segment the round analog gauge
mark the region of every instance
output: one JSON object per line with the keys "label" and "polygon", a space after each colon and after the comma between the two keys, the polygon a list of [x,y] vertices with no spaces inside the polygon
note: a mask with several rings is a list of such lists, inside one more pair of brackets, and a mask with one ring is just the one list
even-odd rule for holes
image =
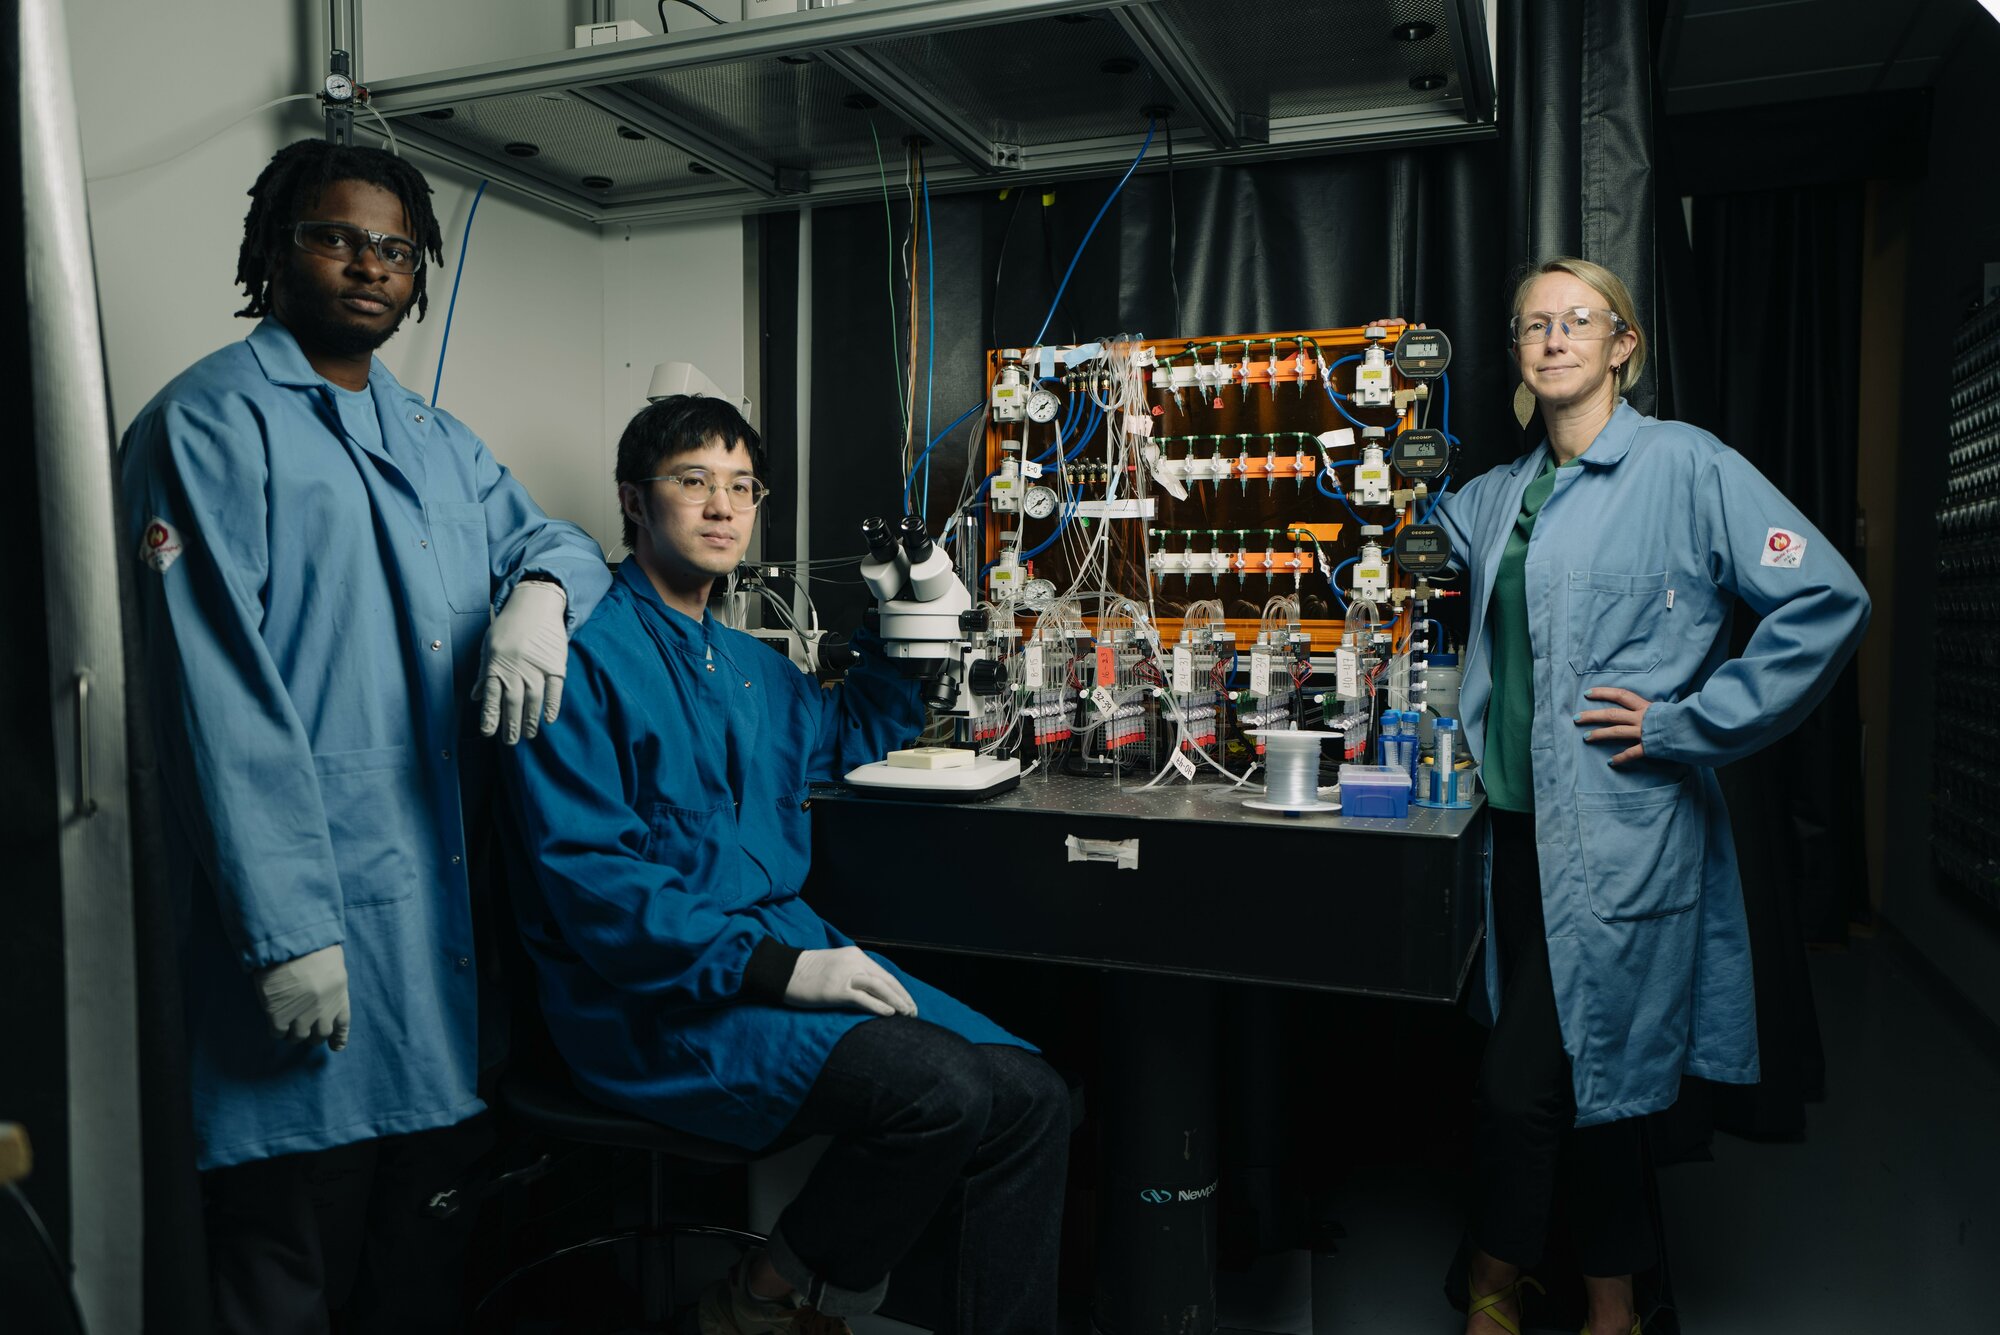
{"label": "round analog gauge", "polygon": [[1023,502],[1025,513],[1031,518],[1039,520],[1047,518],[1054,514],[1058,504],[1058,497],[1052,489],[1037,485],[1029,488],[1025,494]]}
{"label": "round analog gauge", "polygon": [[331,73],[326,76],[323,85],[324,94],[327,100],[335,102],[345,102],[351,100],[353,93],[353,84],[349,78],[341,74]]}
{"label": "round analog gauge", "polygon": [[1048,579],[1036,578],[1028,581],[1022,588],[1020,600],[1023,606],[1030,610],[1042,610],[1053,604],[1057,592],[1055,584]]}
{"label": "round analog gauge", "polygon": [[1035,423],[1047,423],[1053,421],[1060,410],[1061,402],[1057,395],[1045,389],[1038,389],[1029,397],[1026,409],[1027,417]]}

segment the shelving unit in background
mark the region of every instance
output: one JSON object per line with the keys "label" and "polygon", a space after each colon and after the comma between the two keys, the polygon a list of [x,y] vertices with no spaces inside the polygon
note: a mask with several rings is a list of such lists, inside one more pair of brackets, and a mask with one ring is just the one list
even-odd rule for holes
{"label": "shelving unit in background", "polygon": [[2000,300],[1989,300],[1965,321],[1955,338],[1946,484],[1939,510],[1936,644],[1938,681],[1933,773],[1932,844],[1938,882],[2000,914],[2000,731]]}

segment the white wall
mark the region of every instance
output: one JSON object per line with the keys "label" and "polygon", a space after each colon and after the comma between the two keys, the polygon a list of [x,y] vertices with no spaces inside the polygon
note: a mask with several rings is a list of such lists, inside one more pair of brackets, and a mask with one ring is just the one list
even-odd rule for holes
{"label": "white wall", "polygon": [[[115,424],[121,430],[160,387],[200,356],[248,334],[250,322],[231,317],[244,300],[232,283],[249,185],[278,146],[322,131],[316,107],[302,102],[256,114],[163,166],[127,172],[180,151],[269,99],[316,86],[324,61],[325,0],[179,0],[174,6],[106,0],[82,22],[71,12],[71,46],[90,203]],[[549,512],[580,523],[609,550],[619,542],[610,478],[615,438],[638,403],[654,361],[692,359],[725,385],[742,383],[742,228],[736,221],[605,233],[518,203],[496,185],[479,202],[450,343],[440,404],[469,424]],[[480,7],[478,24],[467,24],[463,0],[368,5],[363,21],[364,62],[372,77],[387,77],[373,51],[444,68],[561,46],[573,15],[559,4],[511,0]],[[445,262],[429,275],[431,314],[406,326],[379,354],[404,385],[430,394],[475,179],[414,154],[431,182],[445,242]],[[527,41],[547,28],[555,37],[538,47]],[[570,7],[588,19],[588,2]]]}
{"label": "white wall", "polygon": [[744,252],[742,221],[733,218],[607,230],[601,244],[605,356],[601,399],[607,446],[598,472],[611,534],[601,539],[610,553],[619,542],[616,501],[610,483],[617,439],[626,423],[645,403],[644,393],[658,361],[692,361],[723,389],[756,397],[755,387],[745,385]]}

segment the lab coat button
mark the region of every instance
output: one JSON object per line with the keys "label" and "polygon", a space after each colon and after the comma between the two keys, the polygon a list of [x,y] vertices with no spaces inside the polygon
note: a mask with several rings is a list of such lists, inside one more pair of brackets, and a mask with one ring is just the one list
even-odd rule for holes
{"label": "lab coat button", "polygon": [[461,956],[456,958],[455,962],[457,967],[462,970],[468,968],[470,962],[468,957]]}
{"label": "lab coat button", "polygon": [[442,641],[434,639],[429,646],[434,651],[439,651],[442,647]]}
{"label": "lab coat button", "polygon": [[455,866],[460,864],[462,861],[461,855],[452,855],[450,859],[451,864]]}
{"label": "lab coat button", "polygon": [[427,540],[420,540],[420,547],[424,549],[428,549],[429,544]]}
{"label": "lab coat button", "polygon": [[442,751],[442,758],[446,760],[451,760],[451,752],[447,749]]}

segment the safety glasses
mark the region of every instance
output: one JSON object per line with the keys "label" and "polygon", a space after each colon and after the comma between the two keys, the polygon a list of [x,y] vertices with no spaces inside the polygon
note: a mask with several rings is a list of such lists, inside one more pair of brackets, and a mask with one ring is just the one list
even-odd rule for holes
{"label": "safety glasses", "polygon": [[352,261],[372,246],[384,268],[394,273],[413,274],[422,266],[422,252],[416,243],[404,237],[376,232],[350,224],[324,221],[299,221],[294,228],[295,245],[310,253],[341,261]]}
{"label": "safety glasses", "polygon": [[681,472],[640,479],[640,483],[660,482],[670,484],[671,493],[680,503],[691,506],[705,505],[718,488],[724,492],[735,511],[747,511],[756,509],[770,494],[768,487],[755,477],[741,476],[719,483],[706,470],[690,469]]}
{"label": "safety glasses", "polygon": [[1525,312],[1509,321],[1510,341],[1517,345],[1544,342],[1553,328],[1560,327],[1565,337],[1580,341],[1599,341],[1609,339],[1626,331],[1629,325],[1614,311],[1578,306],[1557,311],[1539,311]]}

